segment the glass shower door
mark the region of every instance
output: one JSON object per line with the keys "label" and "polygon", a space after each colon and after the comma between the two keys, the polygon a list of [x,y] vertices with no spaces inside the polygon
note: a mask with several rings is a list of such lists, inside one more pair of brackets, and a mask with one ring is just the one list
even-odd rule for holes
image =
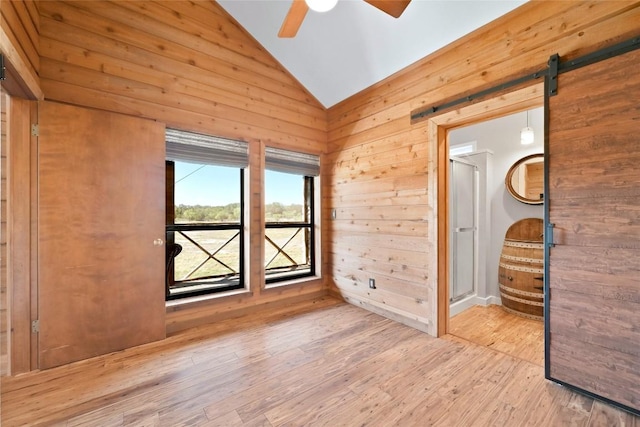
{"label": "glass shower door", "polygon": [[475,252],[477,204],[476,183],[476,166],[459,159],[453,158],[450,161],[450,276],[450,302],[455,302],[475,292],[476,270]]}

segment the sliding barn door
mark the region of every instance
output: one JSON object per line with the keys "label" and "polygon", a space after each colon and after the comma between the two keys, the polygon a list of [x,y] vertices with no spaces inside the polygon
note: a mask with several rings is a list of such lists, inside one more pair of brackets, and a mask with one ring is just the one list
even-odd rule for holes
{"label": "sliding barn door", "polygon": [[39,106],[38,177],[39,197],[38,232],[39,300],[39,364],[43,369],[165,338],[164,273],[164,156],[164,126],[152,121],[42,101]]}
{"label": "sliding barn door", "polygon": [[548,98],[548,174],[547,179],[548,223],[554,224],[553,238],[555,245],[548,252],[547,377],[610,401],[634,412],[640,412],[640,49],[623,54],[558,75],[558,94]]}

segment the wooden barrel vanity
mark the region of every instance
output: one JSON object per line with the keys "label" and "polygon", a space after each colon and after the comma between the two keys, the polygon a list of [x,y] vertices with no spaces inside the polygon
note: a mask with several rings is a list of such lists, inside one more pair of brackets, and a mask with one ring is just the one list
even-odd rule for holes
{"label": "wooden barrel vanity", "polygon": [[543,320],[544,297],[543,288],[543,268],[544,258],[543,235],[543,220],[536,218],[528,218],[516,222],[507,230],[499,264],[499,285],[503,308],[507,311],[521,316],[538,320]]}

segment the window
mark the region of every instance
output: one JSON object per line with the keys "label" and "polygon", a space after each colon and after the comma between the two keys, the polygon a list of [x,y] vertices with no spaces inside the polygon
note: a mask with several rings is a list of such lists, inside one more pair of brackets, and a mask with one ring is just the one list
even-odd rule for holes
{"label": "window", "polygon": [[166,276],[165,291],[167,300],[241,288],[244,284],[243,241],[243,178],[248,159],[246,143],[175,130],[167,129],[167,167]]}
{"label": "window", "polygon": [[266,167],[265,176],[265,275],[267,284],[316,275],[316,253],[315,214],[317,202],[314,189],[319,173],[319,156],[299,153],[267,147],[265,163]]}
{"label": "window", "polygon": [[466,143],[454,145],[450,147],[450,150],[449,154],[451,158],[452,157],[470,153],[474,152],[476,149],[477,141],[472,141]]}

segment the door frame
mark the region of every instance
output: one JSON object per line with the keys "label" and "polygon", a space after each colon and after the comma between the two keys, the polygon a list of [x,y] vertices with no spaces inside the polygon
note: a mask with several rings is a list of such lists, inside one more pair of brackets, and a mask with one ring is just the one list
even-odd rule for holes
{"label": "door frame", "polygon": [[430,143],[435,146],[437,161],[436,197],[437,225],[437,337],[444,336],[449,330],[449,266],[450,260],[449,251],[450,247],[449,236],[450,229],[449,218],[449,142],[448,133],[453,129],[483,122],[530,109],[544,106],[544,81],[537,80],[519,89],[496,95],[489,99],[436,115],[430,117],[426,120]]}

